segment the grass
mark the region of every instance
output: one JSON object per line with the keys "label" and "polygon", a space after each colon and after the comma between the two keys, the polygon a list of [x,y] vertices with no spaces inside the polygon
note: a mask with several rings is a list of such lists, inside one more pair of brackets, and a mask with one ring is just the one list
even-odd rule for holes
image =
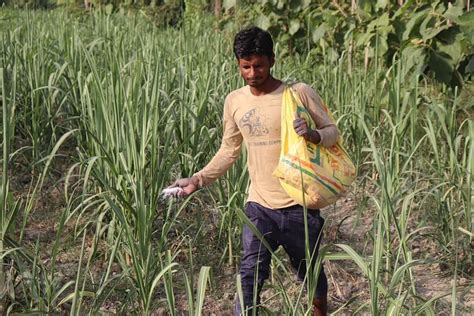
{"label": "grass", "polygon": [[[247,221],[242,211],[248,184],[245,153],[217,184],[185,200],[165,202],[159,198],[159,192],[177,177],[187,176],[200,169],[218,149],[221,133],[222,106],[225,95],[241,85],[231,50],[232,32],[216,31],[208,21],[196,21],[179,29],[158,30],[140,17],[108,16],[95,13],[77,17],[60,10],[49,12],[0,10],[0,69],[2,113],[2,138],[1,237],[0,302],[4,312],[69,312],[73,314],[96,313],[114,296],[123,300],[122,311],[149,314],[162,308],[174,315],[184,311],[178,296],[184,294],[188,313],[202,315],[204,303],[220,270],[226,266],[237,267],[239,261],[241,224]],[[334,112],[348,148],[360,172],[355,187],[374,186],[374,190],[363,192],[373,209],[367,250],[348,244],[326,245],[320,257],[327,261],[353,260],[368,283],[371,298],[366,301],[349,301],[353,309],[374,314],[437,314],[437,298],[422,297],[418,291],[415,269],[438,261],[449,262],[451,278],[467,277],[472,268],[472,174],[473,140],[472,105],[461,96],[458,90],[450,91],[423,78],[416,81],[404,80],[404,62],[397,60],[390,69],[372,60],[367,69],[351,59],[351,72],[347,72],[348,57],[344,55],[335,63],[309,55],[293,57],[278,63],[274,74],[280,78],[295,78],[312,84]],[[62,177],[64,197],[47,266],[40,262],[45,253],[37,241],[33,246],[22,239],[25,228],[33,219],[44,186],[60,153],[66,153],[69,166]],[[281,254],[276,252],[272,286],[282,311],[291,314],[309,314],[301,284],[293,295],[283,281],[289,274]],[[203,212],[217,210],[218,218],[214,234],[219,265],[211,268],[202,231],[208,229],[198,213],[188,211],[204,207]],[[80,245],[75,277],[58,278],[58,254],[66,249],[68,241]],[[10,184],[19,160],[27,161],[26,168],[33,178],[28,193],[22,196],[12,191]],[[416,240],[428,236],[438,251],[430,260],[412,253]],[[451,313],[456,313],[457,287],[453,285]],[[104,267],[97,274],[92,267],[102,262]]]}

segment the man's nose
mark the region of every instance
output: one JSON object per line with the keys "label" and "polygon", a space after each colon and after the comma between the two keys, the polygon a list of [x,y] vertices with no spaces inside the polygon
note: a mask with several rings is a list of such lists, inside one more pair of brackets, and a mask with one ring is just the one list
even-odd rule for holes
{"label": "man's nose", "polygon": [[256,73],[255,68],[251,67],[250,66],[249,73],[250,77],[254,77],[255,73]]}

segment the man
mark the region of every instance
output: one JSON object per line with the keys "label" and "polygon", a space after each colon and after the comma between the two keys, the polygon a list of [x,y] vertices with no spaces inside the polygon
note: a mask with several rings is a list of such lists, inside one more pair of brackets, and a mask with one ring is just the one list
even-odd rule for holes
{"label": "man", "polygon": [[[178,179],[173,186],[183,188],[179,196],[187,196],[202,187],[210,184],[226,172],[239,156],[242,143],[246,144],[248,155],[248,169],[251,181],[245,211],[250,220],[261,233],[274,252],[281,244],[289,255],[292,266],[298,271],[298,278],[303,279],[306,273],[305,252],[304,213],[303,207],[295,203],[282,188],[278,179],[271,175],[279,162],[281,135],[281,116],[282,94],[286,85],[272,76],[270,71],[275,61],[272,38],[268,32],[256,27],[251,27],[236,34],[234,41],[234,51],[240,72],[247,85],[230,93],[225,99],[223,124],[224,130],[221,147],[212,159],[205,167],[190,178]],[[256,294],[258,303],[259,294],[265,280],[269,275],[271,253],[251,231],[248,226],[244,226],[242,234],[243,244],[243,254],[240,271],[244,300],[244,308],[247,312],[251,311],[254,292],[254,284],[257,284]],[[303,118],[295,118],[293,126],[296,132],[310,142],[328,147],[335,144],[339,134],[337,128],[324,111],[321,99],[312,88],[305,84],[299,83],[292,86],[307,109],[317,128],[312,130]],[[319,210],[308,210],[309,249],[317,254],[321,231],[324,221],[319,214]],[[314,315],[325,315],[327,311],[327,280],[323,269],[319,276],[313,305]],[[237,299],[234,316],[243,312]]]}

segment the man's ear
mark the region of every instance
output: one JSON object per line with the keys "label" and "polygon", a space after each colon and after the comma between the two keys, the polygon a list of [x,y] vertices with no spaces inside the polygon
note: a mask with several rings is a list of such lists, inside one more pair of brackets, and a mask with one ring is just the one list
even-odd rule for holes
{"label": "man's ear", "polygon": [[275,62],[275,55],[272,55],[269,60],[270,62],[270,67],[274,67],[273,66]]}

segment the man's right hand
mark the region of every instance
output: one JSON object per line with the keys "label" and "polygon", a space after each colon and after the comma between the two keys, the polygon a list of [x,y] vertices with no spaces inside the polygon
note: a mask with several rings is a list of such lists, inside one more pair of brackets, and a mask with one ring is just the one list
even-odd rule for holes
{"label": "man's right hand", "polygon": [[179,193],[178,192],[178,197],[185,197],[198,190],[198,186],[190,179],[192,178],[180,178],[182,179],[177,179],[170,187],[170,188],[175,187],[179,187],[183,189],[183,191]]}

